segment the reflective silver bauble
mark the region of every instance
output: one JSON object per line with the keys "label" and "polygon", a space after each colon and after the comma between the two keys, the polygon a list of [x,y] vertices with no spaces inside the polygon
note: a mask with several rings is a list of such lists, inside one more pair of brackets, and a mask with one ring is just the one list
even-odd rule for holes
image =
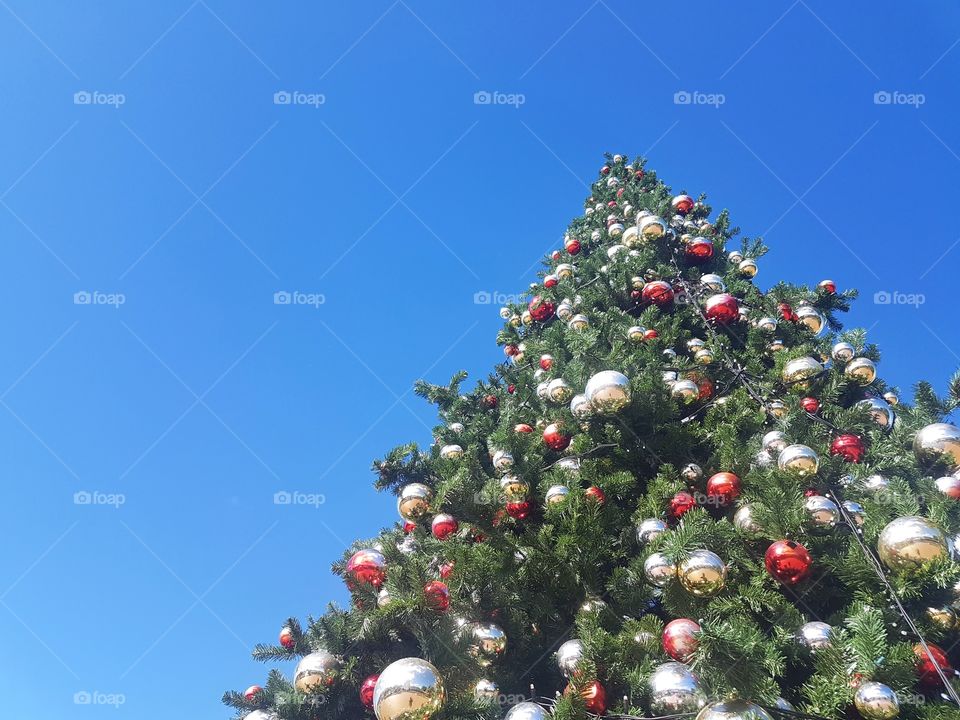
{"label": "reflective silver bauble", "polygon": [[571,317],[568,326],[570,329],[579,331],[586,329],[589,325],[589,318],[583,314],[576,314]]}
{"label": "reflective silver bauble", "polygon": [[387,588],[383,587],[378,591],[377,598],[377,605],[379,608],[383,608],[390,604],[392,598]]}
{"label": "reflective silver bauble", "polygon": [[638,542],[641,546],[649,543],[667,531],[668,527],[664,521],[656,518],[649,518],[642,521],[637,527],[636,534]]}
{"label": "reflective silver bauble", "polygon": [[703,471],[701,467],[694,463],[687,463],[681,470],[681,477],[688,483],[694,483],[701,479],[703,475]]}
{"label": "reflective silver bauble", "polygon": [[686,341],[686,345],[689,352],[694,353],[699,350],[706,346],[706,342],[699,338],[692,338]]}
{"label": "reflective silver bauble", "polygon": [[665,385],[671,386],[677,381],[679,376],[677,372],[673,370],[666,370],[662,372],[662,379]]}
{"label": "reflective silver bauble", "polygon": [[760,450],[755,456],[753,465],[762,469],[770,466],[773,462],[773,456],[768,450]]}
{"label": "reflective silver bauble", "polygon": [[684,379],[675,381],[671,387],[671,396],[679,400],[684,403],[690,403],[696,400],[699,396],[700,391],[699,387],[695,381],[688,379]]}
{"label": "reflective silver bauble", "polygon": [[783,471],[801,478],[815,474],[819,468],[819,457],[813,449],[805,445],[799,444],[795,444],[785,447],[778,455],[778,467]]}
{"label": "reflective silver bauble", "polygon": [[565,457],[556,462],[554,466],[556,469],[572,475],[579,475],[581,467],[581,463],[579,457]]}
{"label": "reflective silver bauble", "polygon": [[947,537],[942,530],[925,518],[917,516],[905,516],[893,520],[883,529],[878,540],[878,553],[881,560],[892,571],[904,573],[917,572],[934,560],[948,555]]}
{"label": "reflective silver bauble", "polygon": [[[549,381],[542,381],[537,384],[535,391],[537,396],[540,400],[547,401],[549,398]],[[535,377],[541,371],[539,370],[534,373]]]}
{"label": "reflective silver bauble", "polygon": [[876,377],[876,367],[872,360],[862,357],[852,359],[845,367],[844,370],[844,375],[862,385],[866,386],[873,382]]}
{"label": "reflective silver bauble", "polygon": [[461,458],[463,454],[463,450],[461,446],[456,444],[450,444],[448,445],[444,445],[440,450],[440,454],[441,458],[454,460]]}
{"label": "reflective silver bauble", "polygon": [[427,720],[444,706],[446,696],[443,683],[438,671],[431,663],[419,658],[405,658],[389,664],[380,674],[374,688],[373,705],[377,720]]}
{"label": "reflective silver bauble", "polygon": [[797,319],[815,335],[819,335],[823,330],[826,324],[824,316],[815,308],[811,306],[801,306],[796,312]]}
{"label": "reflective silver bauble", "polygon": [[572,415],[576,418],[582,420],[589,418],[591,411],[589,402],[586,396],[582,394],[577,394],[572,397],[570,403],[570,410]]}
{"label": "reflective silver bauble", "polygon": [[716,274],[704,274],[700,280],[701,285],[707,289],[714,292],[724,292],[726,289],[725,283],[722,277]]}
{"label": "reflective silver bauble", "polygon": [[616,412],[624,408],[630,401],[631,396],[628,378],[620,372],[608,370],[594,374],[587,383],[585,393],[592,409],[597,412]]}
{"label": "reflective silver bauble", "polygon": [[507,713],[504,720],[549,720],[550,716],[544,708],[538,704],[531,702],[522,702],[513,706]]}
{"label": "reflective silver bauble", "polygon": [[810,380],[823,372],[823,367],[819,361],[812,357],[807,356],[793,359],[787,362],[783,369],[782,375],[784,382],[788,383],[801,388],[805,387]]}
{"label": "reflective silver bauble", "polygon": [[419,549],[419,543],[413,535],[408,535],[397,542],[396,547],[402,554],[409,555],[415,554]]}
{"label": "reflective silver bauble", "polygon": [[785,345],[782,339],[777,338],[773,338],[767,346],[767,350],[772,353],[782,352],[785,348]]}
{"label": "reflective silver bauble", "polygon": [[800,627],[795,636],[797,643],[806,650],[813,653],[831,646],[833,639],[833,629],[829,624],[819,621],[812,621],[806,623]]}
{"label": "reflective silver bauble", "polygon": [[555,378],[548,383],[547,393],[551,401],[557,403],[565,403],[571,399],[574,394],[574,391],[564,378]]}
{"label": "reflective silver bauble", "polygon": [[565,322],[570,320],[574,313],[574,308],[569,299],[564,299],[557,305],[556,314],[559,319]]}
{"label": "reflective silver bauble", "polygon": [[583,646],[580,640],[576,639],[572,639],[563,643],[558,649],[555,654],[555,658],[558,666],[562,674],[569,679],[574,675],[583,656],[584,650]]}
{"label": "reflective silver bauble", "polygon": [[756,261],[750,257],[741,261],[738,265],[738,270],[741,276],[747,278],[751,278],[755,277],[758,271],[758,267]]}
{"label": "reflective silver bauble", "polygon": [[730,263],[736,265],[743,261],[744,257],[741,251],[736,250],[732,250],[728,252],[728,259]]}
{"label": "reflective silver bauble", "polygon": [[771,715],[760,706],[748,701],[739,699],[733,699],[713,703],[703,708],[694,720],[772,720]]}
{"label": "reflective silver bauble", "polygon": [[528,483],[515,475],[507,475],[500,479],[500,489],[506,502],[517,502],[525,500],[529,494],[530,488]]}
{"label": "reflective silver bauble", "polygon": [[304,656],[297,665],[294,675],[294,687],[301,692],[307,693],[316,688],[328,687],[333,681],[342,664],[338,657],[324,650],[320,650]]}
{"label": "reflective silver bauble", "polygon": [[953,499],[960,499],[960,477],[955,475],[941,477],[935,480],[935,485],[938,491],[944,495]]}
{"label": "reflective silver bauble", "polygon": [[428,513],[434,494],[432,488],[422,483],[411,483],[404,486],[401,490],[397,506],[400,516],[405,520],[414,522]]}
{"label": "reflective silver bauble", "polygon": [[836,342],[831,349],[831,357],[838,362],[846,362],[850,360],[854,357],[856,351],[853,345],[847,342]]}
{"label": "reflective silver bauble", "polygon": [[667,224],[663,219],[653,216],[646,216],[638,221],[638,227],[640,235],[644,240],[652,240],[661,237],[666,233],[668,228]]}
{"label": "reflective silver bauble", "polygon": [[573,276],[575,269],[573,265],[569,263],[561,263],[557,265],[556,274],[559,279],[567,279]]}
{"label": "reflective silver bauble", "polygon": [[862,484],[865,489],[875,493],[886,491],[889,487],[890,481],[884,476],[877,474],[873,474],[863,479]]}
{"label": "reflective silver bauble", "polygon": [[738,508],[733,517],[733,524],[739,531],[752,534],[761,532],[762,528],[757,522],[754,516],[754,512],[753,508],[749,503]]}
{"label": "reflective silver bauble", "polygon": [[639,342],[643,341],[645,332],[645,328],[641,326],[631,326],[627,331],[626,335],[629,340],[633,342]]}
{"label": "reflective silver bauble", "polygon": [[667,348],[662,351],[662,355],[665,363],[671,363],[676,360],[677,356],[676,351],[671,348]]}
{"label": "reflective silver bauble", "polygon": [[842,503],[843,508],[857,527],[862,527],[865,519],[865,510],[861,504],[854,501],[847,500]]}
{"label": "reflective silver bauble", "polygon": [[511,453],[503,450],[498,450],[493,454],[492,462],[494,469],[501,473],[510,471],[514,464],[514,459]]}
{"label": "reflective silver bauble", "polygon": [[888,686],[879,682],[869,681],[861,683],[854,696],[854,704],[857,710],[865,720],[892,720],[899,715],[899,701],[895,692]]}
{"label": "reflective silver bauble", "polygon": [[633,248],[641,244],[639,233],[639,229],[635,225],[631,225],[624,230],[621,237],[621,241],[629,248]]}
{"label": "reflective silver bauble", "polygon": [[895,406],[899,403],[899,399],[897,395],[893,392],[889,391],[885,393],[884,392],[883,397],[890,405]]}
{"label": "reflective silver bauble", "polygon": [[796,710],[792,703],[791,703],[782,697],[778,697],[774,703],[774,707],[779,710],[790,712],[796,712]]}
{"label": "reflective silver bauble", "polygon": [[925,464],[941,461],[953,470],[960,466],[960,428],[947,423],[934,423],[924,427],[915,436],[913,445],[915,453],[919,461]]}
{"label": "reflective silver bauble", "polygon": [[702,365],[708,365],[714,361],[714,356],[713,351],[708,348],[702,348],[695,353],[694,358],[695,362]]}
{"label": "reflective silver bauble", "polygon": [[727,573],[727,567],[721,558],[711,551],[702,549],[690,552],[677,568],[677,575],[683,588],[689,593],[697,597],[709,597],[722,590],[725,585]]}
{"label": "reflective silver bauble", "polygon": [[766,433],[762,439],[762,448],[768,451],[778,453],[784,449],[788,444],[785,434],[779,430],[773,430]]}
{"label": "reflective silver bauble", "polygon": [[644,561],[644,574],[648,582],[657,587],[664,587],[674,580],[677,574],[677,568],[673,561],[664,554],[660,552],[654,552]]}
{"label": "reflective silver bauble", "polygon": [[838,507],[834,501],[824,496],[816,495],[807,496],[804,506],[809,525],[816,530],[830,530],[836,527],[840,517],[840,512]]}
{"label": "reflective silver bauble", "polygon": [[678,662],[668,662],[660,665],[652,672],[647,682],[649,694],[650,711],[656,716],[690,713],[696,712],[705,706],[707,698],[696,675],[685,664]]}
{"label": "reflective silver bauble", "polygon": [[771,333],[775,331],[777,327],[777,322],[775,318],[767,316],[761,318],[756,321],[756,325],[760,330]]}
{"label": "reflective silver bauble", "polygon": [[545,497],[545,501],[548,506],[554,506],[563,503],[569,495],[570,489],[565,485],[552,485],[547,491]]}
{"label": "reflective silver bauble", "polygon": [[892,408],[885,400],[878,398],[868,398],[856,403],[856,407],[865,409],[869,411],[874,421],[881,427],[889,429],[893,427],[896,417]]}
{"label": "reflective silver bauble", "polygon": [[465,427],[462,423],[454,422],[449,425],[449,429],[454,433],[459,434],[464,431]]}
{"label": "reflective silver bauble", "polygon": [[498,625],[491,623],[479,622],[470,624],[468,631],[472,640],[468,645],[470,652],[479,659],[481,665],[489,665],[491,661],[500,657],[505,653],[507,645],[507,637],[504,631]]}
{"label": "reflective silver bauble", "polygon": [[497,699],[500,695],[498,685],[493,681],[486,679],[479,679],[474,686],[474,696],[477,700],[484,701],[492,701]]}

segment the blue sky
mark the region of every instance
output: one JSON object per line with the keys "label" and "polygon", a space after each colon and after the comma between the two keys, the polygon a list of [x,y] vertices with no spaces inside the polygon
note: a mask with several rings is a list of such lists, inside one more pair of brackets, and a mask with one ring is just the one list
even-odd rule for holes
{"label": "blue sky", "polygon": [[[960,174],[959,126],[960,9],[947,3],[777,3],[732,10],[712,3],[642,4],[605,0],[549,4],[420,2],[272,3],[179,0],[161,3],[1,0],[0,7],[2,162],[0,166],[0,304],[5,338],[0,356],[0,444],[5,478],[0,565],[0,687],[9,715],[36,718],[226,716],[219,694],[263,680],[267,669],[248,658],[253,643],[273,640],[287,614],[304,616],[347,594],[328,569],[347,543],[395,520],[394,501],[371,490],[370,461],[401,441],[429,442],[432,413],[408,391],[417,377],[442,382],[461,367],[478,377],[503,356],[495,344],[498,307],[475,302],[475,293],[519,293],[534,277],[534,261],[558,244],[607,151],[650,155],[650,165],[678,190],[708,193],[749,235],[765,234],[772,249],[756,282],[833,280],[864,292],[851,318],[886,350],[881,374],[904,389],[921,376],[940,385],[959,363],[955,290],[960,233],[950,208]],[[323,505],[275,505],[280,491],[324,496]]]}

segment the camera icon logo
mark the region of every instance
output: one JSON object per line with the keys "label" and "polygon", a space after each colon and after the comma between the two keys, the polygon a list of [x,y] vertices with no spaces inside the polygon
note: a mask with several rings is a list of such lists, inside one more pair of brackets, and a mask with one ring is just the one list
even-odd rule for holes
{"label": "camera icon logo", "polygon": [[88,91],[78,91],[73,94],[73,101],[75,105],[88,105],[92,103],[92,94]]}
{"label": "camera icon logo", "polygon": [[474,294],[474,304],[481,305],[487,305],[491,304],[492,300],[492,296],[490,292],[486,291],[479,291]]}
{"label": "camera icon logo", "polygon": [[474,93],[474,104],[479,105],[490,105],[493,101],[493,97],[491,93],[487,91],[482,90]]}
{"label": "camera icon logo", "polygon": [[874,93],[874,104],[879,105],[888,105],[892,103],[893,99],[892,93],[882,90]]}
{"label": "camera icon logo", "polygon": [[290,292],[286,291],[278,291],[274,293],[274,305],[287,305],[291,304],[292,300],[292,296]]}
{"label": "camera icon logo", "polygon": [[92,300],[92,294],[87,291],[79,291],[74,293],[73,297],[73,301],[75,305],[87,305],[91,304]]}
{"label": "camera icon logo", "polygon": [[292,94],[287,91],[276,91],[273,97],[273,101],[275,105],[287,105],[291,104],[292,100]]}
{"label": "camera icon logo", "polygon": [[74,493],[73,499],[75,505],[90,505],[93,500],[92,494],[88,491],[78,491]]}
{"label": "camera icon logo", "polygon": [[290,505],[292,502],[292,496],[290,492],[286,491],[279,491],[275,493],[274,492],[273,501],[275,505]]}
{"label": "camera icon logo", "polygon": [[92,702],[92,696],[90,692],[86,691],[79,691],[74,694],[73,699],[74,704],[79,705],[90,705]]}
{"label": "camera icon logo", "polygon": [[874,296],[874,303],[878,305],[887,305],[891,304],[892,300],[892,296],[890,292],[883,290],[875,293]]}
{"label": "camera icon logo", "polygon": [[679,105],[688,105],[692,103],[692,94],[687,91],[682,90],[674,93],[674,104]]}

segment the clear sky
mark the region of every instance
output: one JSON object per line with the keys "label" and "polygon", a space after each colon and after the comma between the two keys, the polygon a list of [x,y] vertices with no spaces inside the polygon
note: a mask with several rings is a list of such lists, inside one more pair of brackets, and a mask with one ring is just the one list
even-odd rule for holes
{"label": "clear sky", "polygon": [[[534,277],[535,264],[577,213],[606,151],[644,154],[667,182],[732,210],[735,223],[772,245],[756,282],[833,280],[864,293],[851,316],[886,352],[880,372],[905,390],[921,376],[939,384],[960,364],[956,286],[960,233],[952,207],[959,176],[960,9],[946,2],[647,3],[601,0],[554,3],[337,2],[0,0],[0,212],[2,351],[0,355],[0,440],[5,496],[0,506],[0,691],[9,717],[227,717],[220,692],[264,680],[267,668],[248,658],[253,643],[274,640],[285,616],[315,613],[347,593],[328,569],[347,543],[395,520],[394,499],[373,493],[369,463],[398,442],[430,442],[431,410],[408,391],[417,377],[442,382],[461,367],[478,377],[499,361],[497,305],[474,302],[477,293],[519,293]],[[301,493],[291,505],[273,503],[282,491]]]}

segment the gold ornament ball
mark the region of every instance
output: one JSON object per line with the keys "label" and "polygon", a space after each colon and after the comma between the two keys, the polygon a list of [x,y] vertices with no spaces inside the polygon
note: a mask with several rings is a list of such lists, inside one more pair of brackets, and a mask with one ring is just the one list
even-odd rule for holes
{"label": "gold ornament ball", "polygon": [[748,258],[741,261],[738,265],[738,270],[741,276],[747,278],[751,278],[755,277],[758,271],[758,267],[756,261],[751,258]]}
{"label": "gold ornament ball", "polygon": [[375,685],[373,703],[377,720],[428,720],[444,706],[446,697],[443,683],[438,671],[431,663],[419,658],[406,658],[395,661],[382,671]]}
{"label": "gold ornament ball", "polygon": [[899,715],[899,702],[896,693],[886,685],[872,680],[861,684],[857,690],[854,699],[854,705],[861,716],[866,720],[892,720]]}
{"label": "gold ornament ball", "polygon": [[838,342],[833,345],[831,352],[831,356],[835,361],[842,362],[846,362],[852,359],[855,354],[855,349],[853,345],[847,342]]}
{"label": "gold ornament ball", "polygon": [[570,320],[568,324],[569,328],[576,331],[581,331],[585,329],[589,326],[589,320],[587,316],[583,314],[575,314]]}
{"label": "gold ornament ball", "polygon": [[815,308],[811,306],[802,306],[796,311],[797,319],[815,335],[819,335],[823,330],[826,324],[824,316]]}
{"label": "gold ornament ball", "polygon": [[643,341],[645,330],[642,326],[631,326],[627,331],[627,338],[632,342],[638,343]]}
{"label": "gold ornament ball", "polygon": [[621,410],[629,404],[631,399],[630,382],[628,378],[618,371],[606,370],[594,374],[587,383],[584,393],[592,409],[599,412],[612,413]]}
{"label": "gold ornament ball", "polygon": [[731,250],[728,254],[728,258],[729,262],[736,265],[743,261],[744,257],[741,251],[735,250]]}
{"label": "gold ornament ball", "polygon": [[686,343],[687,349],[691,352],[695,352],[705,347],[707,342],[699,338],[691,338]]}
{"label": "gold ornament ball", "polygon": [[664,235],[668,229],[667,223],[663,219],[653,216],[646,216],[639,221],[638,225],[639,233],[644,240],[654,240]]}
{"label": "gold ornament ball", "polygon": [[799,444],[794,444],[786,447],[779,453],[777,462],[780,470],[801,478],[807,477],[816,473],[819,468],[819,457],[813,449],[805,445]]}
{"label": "gold ornament ball", "polygon": [[732,699],[712,703],[704,707],[696,716],[695,720],[772,720],[771,715],[760,706],[746,700],[738,699]]}
{"label": "gold ornament ball", "polygon": [[555,378],[548,383],[547,392],[550,400],[556,403],[565,403],[570,400],[574,393],[567,381],[562,378]]}
{"label": "gold ornament ball", "polygon": [[809,387],[809,381],[823,372],[823,365],[813,357],[807,356],[790,360],[784,366],[782,375],[784,382],[788,383],[799,388],[805,389]]}
{"label": "gold ornament ball", "polygon": [[686,404],[691,403],[699,397],[700,388],[695,381],[688,379],[683,379],[675,381],[671,388],[671,396]]}
{"label": "gold ornament ball", "polygon": [[514,475],[509,475],[504,477],[500,481],[500,487],[506,501],[509,502],[515,502],[524,500],[528,496],[530,489],[529,484]]}
{"label": "gold ornament ball", "polygon": [[916,456],[921,463],[928,464],[941,461],[952,469],[956,469],[960,464],[960,428],[947,423],[934,423],[924,427],[915,436],[913,445]]}
{"label": "gold ornament ball", "polygon": [[878,542],[878,553],[881,560],[890,570],[900,573],[911,573],[920,571],[933,561],[948,554],[947,539],[943,531],[925,518],[917,516],[904,516],[891,521],[881,532]]}
{"label": "gold ornament ball", "polygon": [[756,326],[765,332],[771,333],[775,331],[777,327],[777,322],[775,318],[767,316],[761,318],[756,321]]}
{"label": "gold ornament ball", "polygon": [[845,367],[844,372],[845,376],[864,386],[868,385],[873,382],[876,377],[876,367],[872,360],[862,357],[852,359]]}
{"label": "gold ornament ball", "polygon": [[398,512],[403,519],[411,522],[415,522],[427,514],[434,496],[433,490],[427,485],[420,483],[411,483],[404,486],[398,498]]}
{"label": "gold ornament ball", "polygon": [[564,299],[558,306],[556,310],[556,314],[559,319],[565,322],[569,321],[572,317],[574,313],[574,309],[572,304],[569,299]]}
{"label": "gold ornament ball", "polygon": [[785,416],[787,412],[787,405],[781,400],[777,399],[773,399],[767,402],[766,407],[767,411],[776,418],[781,418]]}
{"label": "gold ornament ball", "polygon": [[453,460],[461,458],[463,454],[463,450],[461,446],[456,444],[450,444],[448,445],[444,445],[440,450],[440,454],[441,458]]}
{"label": "gold ornament ball", "polygon": [[930,623],[939,630],[946,632],[955,628],[957,624],[957,616],[955,610],[947,605],[943,607],[928,607],[925,611],[926,616]]}
{"label": "gold ornament ball", "polygon": [[624,230],[621,236],[621,242],[629,248],[634,248],[641,244],[640,236],[638,227],[636,225],[632,225]]}
{"label": "gold ornament ball", "polygon": [[698,364],[707,365],[714,361],[714,354],[709,348],[702,348],[695,353],[694,359]]}
{"label": "gold ornament ball", "polygon": [[719,556],[708,550],[695,550],[689,554],[677,569],[677,574],[681,584],[686,591],[697,597],[709,597],[722,590],[725,585],[727,573],[727,567]]}
{"label": "gold ornament ball", "polygon": [[320,650],[306,655],[299,661],[294,674],[294,686],[299,692],[307,693],[316,688],[327,687],[332,683],[341,666],[341,662],[338,657],[324,650]]}

